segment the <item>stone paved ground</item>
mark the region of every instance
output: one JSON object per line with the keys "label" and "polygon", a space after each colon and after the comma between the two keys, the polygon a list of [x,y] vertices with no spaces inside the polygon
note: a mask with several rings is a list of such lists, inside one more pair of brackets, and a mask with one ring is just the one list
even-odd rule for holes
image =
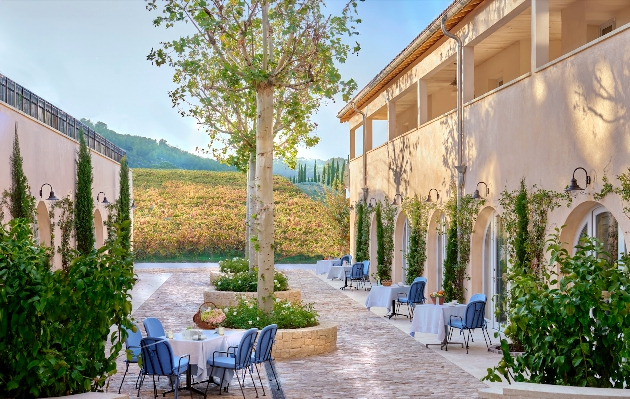
{"label": "stone paved ground", "polygon": [[[337,351],[329,354],[287,361],[277,362],[277,369],[286,398],[477,398],[477,390],[485,385],[463,370],[393,326],[380,316],[368,311],[362,306],[315,276],[312,271],[298,270],[288,270],[290,285],[301,290],[303,299],[308,302],[314,302],[321,319],[335,322],[339,325]],[[186,269],[177,271],[169,270],[173,275],[133,314],[139,325],[144,318],[153,316],[161,319],[166,330],[178,330],[190,324],[192,316],[203,299],[202,293],[208,284],[207,271]],[[110,388],[118,388],[124,367],[121,355],[118,366],[119,373],[111,378]],[[123,389],[135,397],[133,386],[135,379],[133,374]],[[152,397],[152,385],[148,383],[142,390],[141,397]],[[227,397],[242,397],[238,387],[232,386]],[[250,380],[246,392],[247,399],[256,397]],[[164,380],[159,387],[164,388],[168,385]],[[208,391],[210,395],[219,393],[215,390]],[[137,372],[136,366],[132,364],[133,373]]]}

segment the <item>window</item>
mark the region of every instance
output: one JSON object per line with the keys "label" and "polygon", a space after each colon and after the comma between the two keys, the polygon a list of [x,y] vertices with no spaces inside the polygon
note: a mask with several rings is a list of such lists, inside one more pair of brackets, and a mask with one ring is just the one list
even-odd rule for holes
{"label": "window", "polygon": [[574,246],[578,246],[580,238],[585,237],[595,237],[603,242],[605,251],[611,254],[616,254],[618,258],[627,253],[627,249],[623,235],[623,231],[620,229],[617,221],[611,213],[603,206],[597,206],[587,213],[583,219],[578,229],[578,233],[575,238]]}
{"label": "window", "polygon": [[601,37],[607,34],[612,32],[615,28],[615,19],[613,19],[599,26],[599,37]]}
{"label": "window", "polygon": [[494,213],[489,220],[484,237],[483,268],[483,292],[488,298],[485,310],[485,318],[491,321],[492,328],[498,330],[502,330],[506,327],[507,319],[504,308],[506,289],[506,285],[503,276],[507,271],[507,251],[505,243],[506,239],[506,233],[502,226],[500,215]]}

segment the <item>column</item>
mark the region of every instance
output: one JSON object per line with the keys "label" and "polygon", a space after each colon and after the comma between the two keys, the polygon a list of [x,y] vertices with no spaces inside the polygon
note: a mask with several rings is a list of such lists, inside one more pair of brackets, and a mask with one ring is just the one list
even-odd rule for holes
{"label": "column", "polygon": [[356,128],[350,130],[350,159],[352,159],[356,157],[356,133],[357,129]]}
{"label": "column", "polygon": [[424,123],[428,122],[428,104],[427,85],[427,81],[420,79],[417,83],[417,101],[418,109],[417,113],[418,117],[417,123],[417,127],[419,127]]}
{"label": "column", "polygon": [[368,116],[365,121],[365,126],[362,128],[365,129],[364,142],[364,148],[366,152],[372,149],[373,148],[372,131],[372,120]]}
{"label": "column", "polygon": [[539,67],[545,64],[549,61],[549,0],[532,0],[532,16],[531,20],[532,24],[531,30],[532,42],[532,52],[531,61],[532,73]]}
{"label": "column", "polygon": [[391,100],[387,102],[388,116],[388,141],[393,140],[397,136],[396,125],[396,105],[395,101]]}
{"label": "column", "polygon": [[462,62],[463,70],[463,103],[466,103],[474,99],[474,46],[463,46],[463,58]]}

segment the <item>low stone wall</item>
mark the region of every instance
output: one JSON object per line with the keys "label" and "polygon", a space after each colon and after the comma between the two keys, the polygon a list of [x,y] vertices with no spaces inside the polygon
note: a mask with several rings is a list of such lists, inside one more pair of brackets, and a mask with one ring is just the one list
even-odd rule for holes
{"label": "low stone wall", "polygon": [[331,322],[323,321],[318,326],[299,329],[279,329],[276,336],[276,341],[273,350],[272,355],[275,360],[280,360],[298,358],[327,353],[336,350],[337,334],[337,325]]}
{"label": "low stone wall", "polygon": [[599,388],[581,387],[541,384],[513,382],[511,385],[500,383],[489,383],[490,388],[484,388],[479,390],[479,397],[483,399],[583,399],[595,399],[630,398],[630,390],[610,388]]}
{"label": "low stone wall", "polygon": [[[87,393],[77,394],[73,395],[58,397],[59,398],[68,398],[70,397],[74,399],[129,399],[129,395],[125,394],[108,393],[102,392],[89,392]],[[52,399],[57,399],[55,398],[49,398]]]}
{"label": "low stone wall", "polygon": [[[257,294],[256,292],[248,292],[218,291],[213,287],[211,287],[204,291],[204,302],[213,302],[217,307],[221,308],[229,306],[236,306],[238,302],[237,298],[244,295],[252,298],[256,298]],[[301,291],[299,290],[292,289],[287,291],[281,291],[275,292],[276,298],[293,302],[299,302],[301,299]]]}

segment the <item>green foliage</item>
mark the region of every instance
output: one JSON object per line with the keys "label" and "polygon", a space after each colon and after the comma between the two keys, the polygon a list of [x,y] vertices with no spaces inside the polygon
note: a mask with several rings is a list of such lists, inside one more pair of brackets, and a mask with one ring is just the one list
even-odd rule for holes
{"label": "green foliage", "polygon": [[[61,234],[60,246],[57,248],[57,252],[61,254],[61,259],[62,269],[67,271],[70,265],[71,260],[76,254],[71,245],[71,239],[73,235],[75,223],[74,218],[74,203],[69,195],[68,196],[51,204],[49,215],[51,222],[51,242],[54,242],[54,228],[59,227]],[[56,222],[53,221],[57,218],[55,214],[57,209],[61,211]]]}
{"label": "green foliage", "polygon": [[249,271],[249,263],[248,259],[237,257],[232,257],[234,258],[229,258],[219,261],[219,265],[221,273],[236,273],[245,272]]}
{"label": "green foliage", "polygon": [[[258,284],[258,271],[255,267],[253,271],[245,271],[228,274],[223,275],[215,279],[213,283],[217,291],[251,292],[256,292]],[[276,270],[274,272],[274,291],[285,291],[289,290],[288,279],[286,275]]]}
{"label": "green foliage", "polygon": [[355,250],[355,258],[356,262],[360,262],[364,260],[369,260],[369,210],[364,202],[362,200],[356,204],[355,209],[356,214],[355,219],[355,235],[356,239]]}
{"label": "green foliage", "polygon": [[81,131],[80,136],[80,148],[78,153],[77,168],[77,183],[75,203],[75,227],[76,247],[80,254],[87,255],[94,249],[95,243],[93,214],[94,212],[94,204],[92,196],[92,187],[93,179],[90,150],[87,147],[83,133]]}
{"label": "green foliage", "polygon": [[[34,242],[29,225],[22,219],[16,219],[0,228],[0,327],[0,356],[3,360],[0,369],[0,396],[16,398],[62,396],[103,389],[107,377],[116,372],[116,360],[126,335],[124,328],[131,328],[131,312],[130,291],[134,282],[132,259],[117,240],[90,254],[73,259],[67,271],[59,270],[53,272],[49,270],[46,253]],[[112,350],[106,354],[105,346],[112,325],[118,327],[111,336]]]}
{"label": "green foliage", "polygon": [[524,269],[528,267],[530,263],[527,245],[529,241],[529,236],[528,197],[524,179],[521,179],[520,188],[516,196],[514,210],[516,217],[516,234],[514,238],[514,252],[515,256],[513,260],[513,267],[516,268]]}
{"label": "green foliage", "polygon": [[620,196],[622,201],[625,205],[623,206],[623,210],[626,215],[630,215],[630,193],[630,167],[627,172],[619,175],[617,177],[621,185],[619,187],[615,187],[608,179],[605,174],[602,178],[604,184],[602,190],[598,193],[594,193],[594,199],[599,201],[605,197],[608,193],[614,193]]}
{"label": "green foliage", "polygon": [[387,270],[385,263],[385,247],[384,242],[385,238],[384,235],[382,207],[380,202],[376,204],[375,215],[376,230],[377,252],[377,271],[378,279],[382,281],[385,280],[391,280],[391,269]]}
{"label": "green foliage", "polygon": [[[119,197],[116,202],[117,212],[116,223],[121,226],[121,241],[124,248],[129,251],[131,250],[131,198],[129,180],[129,169],[126,156],[120,160],[120,186]],[[130,223],[124,223],[128,221]],[[126,228],[122,226],[128,226]]]}
{"label": "green foliage", "polygon": [[380,281],[384,281],[391,280],[391,270],[393,262],[394,248],[395,219],[398,212],[397,207],[391,205],[387,197],[377,203],[375,219],[376,221],[377,248],[377,276]]}
{"label": "green foliage", "polygon": [[180,149],[169,144],[163,139],[158,140],[132,135],[118,133],[108,128],[107,124],[100,122],[93,123],[87,119],[81,119],[81,121],[101,135],[126,151],[129,165],[130,168],[175,169],[195,170],[228,171],[235,170],[233,167],[223,164],[216,160],[199,156]]}
{"label": "green foliage", "polygon": [[17,130],[17,122],[13,145],[13,151],[10,157],[10,162],[11,184],[10,190],[6,194],[10,213],[12,218],[23,218],[32,223],[35,221],[35,199],[30,193],[30,187],[26,176],[23,170],[23,159],[21,155]]}
{"label": "green foliage", "polygon": [[346,197],[345,190],[340,184],[338,184],[331,189],[325,188],[325,203],[326,215],[332,222],[338,234],[334,235],[337,240],[336,244],[338,249],[336,255],[341,256],[349,252],[350,242],[350,216],[349,201]]}
{"label": "green foliage", "polygon": [[252,328],[256,328],[261,329],[270,324],[277,324],[279,329],[293,329],[310,327],[318,325],[318,313],[314,310],[313,304],[300,302],[299,303],[276,299],[274,303],[272,312],[267,314],[260,309],[255,300],[243,296],[239,301],[238,306],[227,308],[225,326],[229,328],[247,329]]}
{"label": "green foliage", "polygon": [[427,203],[419,200],[417,195],[406,200],[403,204],[403,209],[407,216],[409,227],[409,242],[408,251],[406,257],[406,284],[411,284],[416,277],[422,276],[427,258],[427,242],[426,244],[428,225],[429,213],[433,207],[433,203]]}
{"label": "green foliage", "polygon": [[[509,354],[509,347],[506,340],[502,340],[503,358],[497,367],[488,370],[485,380],[500,381],[502,376],[508,380],[560,385],[626,388],[630,382],[630,348],[626,337],[630,336],[630,296],[627,290],[630,286],[629,257],[618,262],[603,250],[603,244],[593,237],[583,238],[576,248],[576,255],[570,256],[559,240],[559,229],[550,241],[551,263],[548,269],[543,268],[540,278],[530,273],[522,273],[510,281],[517,300],[511,306],[511,332],[523,346],[524,354],[514,359]],[[561,274],[555,273],[557,265]]]}
{"label": "green foliage", "polygon": [[463,286],[458,283],[459,277],[462,273],[462,269],[458,263],[457,215],[457,208],[455,200],[449,199],[446,205],[450,221],[451,221],[446,230],[446,254],[443,266],[443,275],[442,288],[445,294],[445,301],[449,302],[455,298],[459,301],[463,301],[464,292],[463,291]]}

